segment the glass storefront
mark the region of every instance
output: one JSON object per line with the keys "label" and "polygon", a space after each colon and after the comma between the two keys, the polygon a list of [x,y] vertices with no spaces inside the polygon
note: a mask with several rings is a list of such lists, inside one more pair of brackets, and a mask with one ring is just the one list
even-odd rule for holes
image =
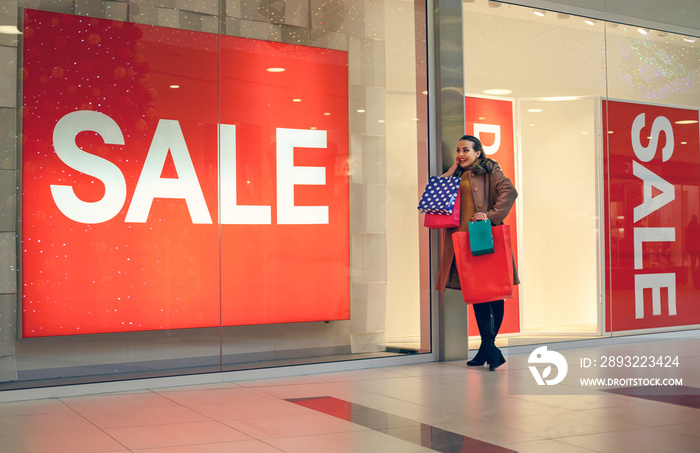
{"label": "glass storefront", "polygon": [[[428,96],[428,18],[434,5],[419,1],[180,1],[173,0],[75,1],[11,0],[0,9],[0,390],[149,377],[172,376],[435,353],[438,302],[431,292],[436,237],[425,228],[415,207],[432,167],[454,162],[453,148],[436,152],[430,146],[443,118],[428,126],[428,112],[436,110],[437,96]],[[700,125],[700,38],[486,0],[463,0],[462,9],[465,132],[481,137],[487,153],[501,164],[520,194],[509,220],[521,284],[508,302],[500,337],[526,342],[556,341],[700,327],[700,285]],[[469,308],[469,348],[475,349],[478,331]]]}
{"label": "glass storefront", "polygon": [[[521,283],[517,301],[509,301],[506,309],[518,314],[504,333],[525,342],[526,338],[569,339],[697,327],[699,318],[696,306],[700,277],[691,264],[693,233],[685,230],[700,209],[697,196],[700,185],[700,150],[697,143],[698,128],[700,40],[686,36],[537,9],[485,1],[463,2],[466,114],[470,118],[470,97],[512,102],[517,170],[511,175],[521,192],[517,203],[518,254]],[[483,123],[494,122],[492,112],[471,111]],[[634,130],[634,119],[643,113],[647,123]],[[649,159],[642,160],[632,147],[644,148]],[[484,134],[484,145],[492,144],[494,135]],[[647,161],[648,174],[634,168]],[[649,217],[641,219],[641,205],[649,211]],[[470,332],[478,332],[472,322]]]}
{"label": "glass storefront", "polygon": [[427,233],[418,227],[416,200],[427,171],[427,94],[424,3],[397,1],[367,2],[184,2],[166,1],[44,2],[37,0],[4,5],[0,43],[2,128],[2,304],[0,308],[0,389],[224,371],[430,353],[430,302],[419,286],[430,277],[420,264],[428,255]]}

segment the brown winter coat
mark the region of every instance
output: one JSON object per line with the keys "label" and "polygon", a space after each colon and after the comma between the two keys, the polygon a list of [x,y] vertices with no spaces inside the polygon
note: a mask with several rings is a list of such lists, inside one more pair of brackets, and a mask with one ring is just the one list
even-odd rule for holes
{"label": "brown winter coat", "polygon": [[[495,164],[491,172],[479,175],[471,174],[470,179],[474,201],[477,212],[484,212],[493,225],[503,224],[504,220],[509,213],[518,195],[510,179],[506,177],[499,165]],[[445,228],[442,238],[442,248],[440,256],[440,264],[435,289],[441,292],[445,289],[449,276],[452,263],[454,259],[454,250],[452,235],[458,228]],[[519,279],[514,264],[514,283],[518,285]]]}

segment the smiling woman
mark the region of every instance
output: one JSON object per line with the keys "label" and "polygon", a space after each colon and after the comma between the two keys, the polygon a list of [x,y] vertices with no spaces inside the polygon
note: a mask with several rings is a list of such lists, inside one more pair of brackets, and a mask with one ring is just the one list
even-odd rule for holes
{"label": "smiling woman", "polygon": [[470,140],[462,139],[457,146],[457,153],[456,162],[461,169],[466,170],[470,168],[481,154],[483,150],[476,151],[474,148],[474,142]]}
{"label": "smiling woman", "polygon": [[[443,237],[439,268],[435,288],[443,292],[446,288],[462,290],[467,288],[462,285],[461,270],[455,258],[461,253],[470,256],[471,252],[459,250],[460,243],[453,240],[453,233],[469,231],[470,222],[489,220],[489,225],[502,225],[514,204],[518,194],[511,181],[505,176],[499,164],[486,156],[482,143],[478,138],[467,134],[458,141],[455,162],[442,177],[456,176],[460,178],[460,220],[458,228],[445,228]],[[504,364],[505,359],[495,343],[504,315],[504,299],[485,300],[472,304],[481,339],[481,344],[475,357],[466,364],[470,366],[480,366],[487,363],[491,372]],[[494,268],[478,269],[486,277],[496,272]],[[518,284],[519,280],[513,264],[513,284]],[[512,278],[509,273],[507,279]]]}

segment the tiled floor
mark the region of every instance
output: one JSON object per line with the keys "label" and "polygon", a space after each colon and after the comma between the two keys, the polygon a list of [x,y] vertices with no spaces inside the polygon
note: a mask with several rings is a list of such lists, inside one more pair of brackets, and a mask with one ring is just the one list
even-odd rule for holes
{"label": "tiled floor", "polygon": [[[529,367],[529,352],[509,353],[507,363],[492,373],[486,367],[468,368],[463,362],[431,363],[273,379],[29,401],[0,403],[0,453],[38,452],[43,453],[160,452],[207,453],[232,452],[258,453],[375,452],[568,452],[699,452],[700,446],[700,335],[696,330],[678,338],[639,337],[617,344],[584,342],[578,347],[551,344],[549,350],[558,350],[568,360],[568,379],[557,385],[538,387]],[[678,357],[678,367],[625,367],[581,366],[581,358],[611,357]],[[582,388],[579,378],[635,378],[613,388]],[[645,378],[683,378],[682,386],[675,389],[643,386]],[[540,371],[544,379],[551,379],[556,372]]]}

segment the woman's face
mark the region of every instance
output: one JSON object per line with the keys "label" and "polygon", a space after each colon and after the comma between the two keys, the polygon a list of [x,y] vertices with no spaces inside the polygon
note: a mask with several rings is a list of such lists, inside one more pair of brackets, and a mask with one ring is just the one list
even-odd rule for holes
{"label": "woman's face", "polygon": [[474,163],[481,153],[481,151],[475,151],[473,142],[469,140],[462,140],[458,142],[457,148],[457,152],[456,161],[461,168],[464,169],[470,168]]}

